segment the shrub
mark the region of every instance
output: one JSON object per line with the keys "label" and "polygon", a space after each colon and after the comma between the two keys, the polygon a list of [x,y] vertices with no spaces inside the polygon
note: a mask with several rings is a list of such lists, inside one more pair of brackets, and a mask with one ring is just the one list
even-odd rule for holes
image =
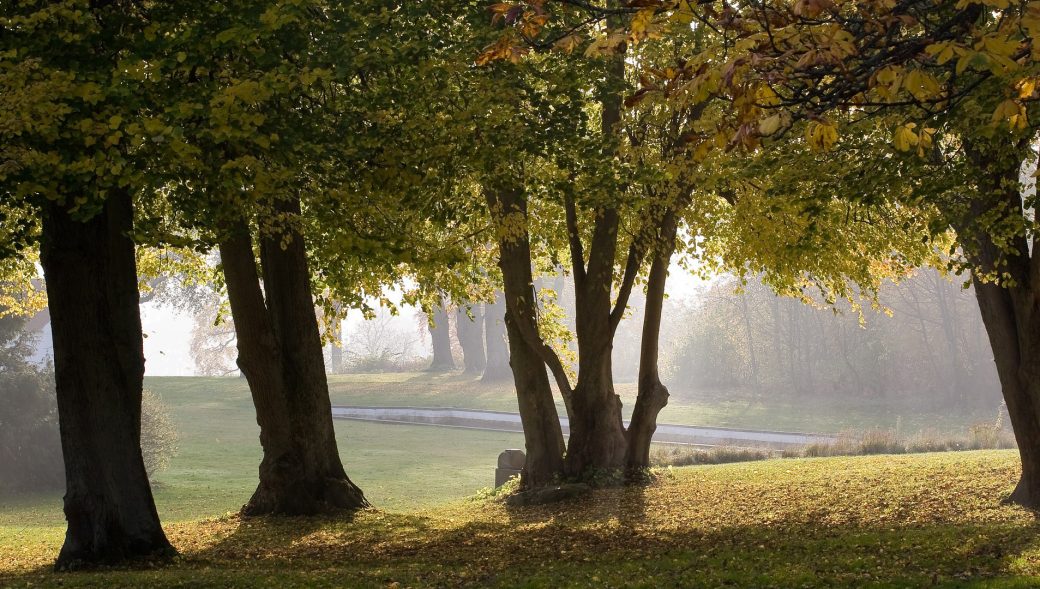
{"label": "shrub", "polygon": [[972,425],[968,430],[966,437],[956,437],[944,436],[934,430],[927,430],[907,439],[900,438],[893,430],[873,429],[858,433],[844,431],[831,442],[818,442],[781,451],[751,448],[721,446],[708,448],[698,448],[679,446],[655,446],[651,454],[651,462],[656,466],[685,466],[762,460],[776,457],[789,458],[845,456],[990,449],[1010,449],[1016,447],[1013,435],[1003,427],[999,420],[995,423],[984,422]]}
{"label": "shrub", "polygon": [[0,479],[0,492],[25,492],[63,489],[64,480],[64,467],[60,442],[56,404],[54,400],[53,377],[49,372],[22,369],[14,371],[0,371],[0,471],[3,475]]}
{"label": "shrub", "polygon": [[684,446],[655,446],[651,454],[651,463],[658,466],[684,466],[718,464],[753,461],[769,459],[777,456],[778,452],[764,449],[724,446],[720,446],[708,448],[700,448]]}
{"label": "shrub", "polygon": [[785,450],[784,457],[824,457],[845,455],[849,455],[858,453],[859,442],[857,437],[851,432],[846,431],[839,434],[834,442],[817,442],[807,445],[800,449],[791,449]]}
{"label": "shrub", "polygon": [[150,478],[156,473],[166,469],[171,459],[177,452],[178,435],[169,414],[168,407],[159,396],[148,390],[144,390],[142,399],[141,442],[142,454],[146,470]]}
{"label": "shrub", "polygon": [[980,422],[969,427],[968,436],[966,443],[966,449],[1008,449],[1016,447],[1016,445],[1013,435],[1002,428],[999,422],[995,424],[986,422]]}
{"label": "shrub", "polygon": [[[9,316],[0,318],[0,474],[0,492],[19,492],[60,491],[64,486],[64,470],[53,372],[50,367],[39,367],[29,362],[32,338],[22,330],[24,319]],[[177,435],[166,406],[158,396],[146,390],[142,400],[142,453],[149,477],[165,468],[176,450]]]}
{"label": "shrub", "polygon": [[876,429],[878,428],[865,431],[860,438],[859,443],[859,450],[858,454],[868,455],[881,454],[898,454],[906,452],[906,446],[904,442],[899,439],[896,433],[892,430]]}
{"label": "shrub", "polygon": [[942,452],[962,449],[960,441],[956,439],[945,436],[933,428],[917,433],[906,441],[906,451],[910,453]]}

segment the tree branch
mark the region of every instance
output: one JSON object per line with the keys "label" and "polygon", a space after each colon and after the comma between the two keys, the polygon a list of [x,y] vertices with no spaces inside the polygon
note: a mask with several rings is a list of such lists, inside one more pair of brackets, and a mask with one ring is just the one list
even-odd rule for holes
{"label": "tree branch", "polygon": [[630,245],[623,277],[621,285],[619,287],[618,296],[613,309],[610,314],[610,327],[612,332],[615,331],[622,318],[628,303],[635,280],[641,266],[644,253],[643,248],[638,246],[638,235]]}
{"label": "tree branch", "polygon": [[564,200],[566,215],[566,221],[572,266],[572,271],[577,288],[583,288],[586,275],[583,247],[581,240],[578,224],[576,206],[573,195],[568,193],[564,195]]}

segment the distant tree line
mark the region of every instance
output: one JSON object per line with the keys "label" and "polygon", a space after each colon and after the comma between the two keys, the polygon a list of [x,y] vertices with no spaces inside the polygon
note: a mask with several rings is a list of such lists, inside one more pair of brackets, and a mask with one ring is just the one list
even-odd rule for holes
{"label": "distant tree line", "polygon": [[674,316],[687,327],[669,349],[666,372],[680,395],[707,389],[742,389],[757,396],[778,395],[804,399],[822,395],[857,398],[916,397],[949,407],[997,406],[1000,402],[1000,387],[986,334],[972,290],[931,270],[923,270],[903,281],[883,288],[881,300],[885,310],[862,309],[862,314],[849,308],[838,312],[827,306],[814,307],[796,299],[776,296],[772,290],[753,279],[742,287],[734,280],[720,281],[687,308],[673,308]]}

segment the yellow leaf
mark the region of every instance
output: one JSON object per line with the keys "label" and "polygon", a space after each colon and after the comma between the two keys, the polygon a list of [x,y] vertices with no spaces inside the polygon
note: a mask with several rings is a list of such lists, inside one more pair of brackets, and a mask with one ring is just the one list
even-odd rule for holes
{"label": "yellow leaf", "polygon": [[1036,90],[1037,82],[1037,78],[1024,78],[1017,83],[1018,94],[1019,98],[1026,99],[1032,97]]}
{"label": "yellow leaf", "polygon": [[992,115],[991,122],[996,124],[1002,121],[1007,121],[1010,128],[1020,130],[1026,128],[1028,124],[1027,114],[1024,105],[1013,99],[1007,99],[999,104]]}
{"label": "yellow leaf", "polygon": [[575,48],[581,43],[581,37],[576,34],[570,34],[560,39],[554,44],[554,48],[568,54],[572,53]]}
{"label": "yellow leaf", "polygon": [[915,124],[911,123],[897,127],[893,136],[893,142],[897,150],[902,151],[907,151],[918,144],[920,140],[919,136],[914,132]]}
{"label": "yellow leaf", "polygon": [[815,151],[825,151],[831,149],[838,139],[837,129],[828,121],[810,123],[806,131],[806,138],[810,148]]}
{"label": "yellow leaf", "polygon": [[782,118],[780,113],[777,113],[759,122],[759,134],[763,136],[768,136],[773,134],[779,130],[782,122]]}

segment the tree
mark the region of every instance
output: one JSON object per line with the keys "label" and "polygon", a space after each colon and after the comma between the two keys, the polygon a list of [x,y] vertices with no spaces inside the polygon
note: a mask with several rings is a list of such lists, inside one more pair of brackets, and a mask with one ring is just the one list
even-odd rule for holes
{"label": "tree", "polygon": [[134,239],[134,197],[147,197],[151,166],[165,147],[148,142],[139,122],[163,90],[162,61],[156,60],[155,78],[139,75],[138,65],[156,49],[147,39],[151,22],[162,22],[168,12],[160,7],[146,17],[134,4],[119,2],[95,3],[68,1],[40,6],[28,3],[9,9],[0,25],[1,143],[0,191],[6,214],[16,213],[14,226],[22,228],[8,255],[19,255],[38,238],[51,315],[58,408],[66,477],[65,511],[69,526],[56,566],[64,569],[129,559],[165,557],[174,553],[161,528],[142,459],[140,441],[142,384],[144,363]]}
{"label": "tree", "polygon": [[9,313],[0,318],[0,387],[3,397],[0,407],[0,468],[5,474],[0,490],[6,492],[62,489],[64,478],[58,423],[57,409],[54,399],[53,375],[32,365],[29,360],[32,350],[32,337],[24,330],[25,318]]}
{"label": "tree", "polygon": [[472,305],[468,307],[459,305],[456,312],[456,334],[464,354],[464,374],[484,374],[487,363],[484,346],[484,321],[482,305]]}
{"label": "tree", "polygon": [[[806,206],[795,198],[777,203],[749,197],[753,189],[729,184],[726,174],[746,161],[733,147],[753,148],[793,120],[789,113],[770,117],[766,110],[783,102],[769,86],[770,77],[750,85],[742,75],[759,63],[730,48],[748,33],[730,6],[718,13],[710,3],[602,3],[562,1],[501,3],[494,8],[495,19],[506,22],[506,33],[484,50],[477,62],[514,61],[531,50],[555,49],[567,53],[584,44],[581,31],[596,31],[584,55],[605,57],[606,78],[616,81],[600,98],[602,154],[639,171],[613,188],[613,198],[594,203],[590,230],[581,231],[581,202],[564,202],[577,297],[578,381],[570,411],[573,430],[568,452],[568,474],[577,475],[582,468],[615,468],[626,444],[635,449],[626,456],[630,471],[643,464],[655,416],[667,394],[656,374],[655,312],[648,316],[644,331],[640,396],[635,421],[623,445],[615,440],[622,427],[607,393],[587,407],[576,392],[584,386],[602,392],[610,389],[605,365],[597,348],[610,340],[616,316],[623,311],[631,286],[649,260],[662,259],[655,281],[652,261],[647,294],[663,293],[664,255],[677,247],[669,215],[685,221],[689,233],[698,237],[684,247],[713,266],[744,271],[767,268],[771,284],[782,292],[804,297],[803,289],[816,287],[828,301],[874,295],[882,277],[897,274],[907,259],[923,259],[920,246],[905,237],[920,234],[921,223],[907,225],[908,211],[894,207],[893,224],[914,229],[885,242],[886,229],[846,231],[840,216],[841,205]],[[834,129],[821,122],[811,122],[806,133],[813,147],[830,142]],[[639,88],[624,90],[621,55],[637,70]],[[624,212],[647,223],[630,222],[628,244],[619,243],[617,227]],[[590,176],[623,176],[624,166],[588,166]],[[852,236],[867,240],[856,244],[857,258],[843,259],[842,249]],[[544,357],[564,391],[567,386],[549,352]],[[645,40],[664,37],[663,50],[646,49]],[[808,253],[810,243],[829,252],[825,259]],[[816,46],[807,34],[803,48],[807,54]],[[614,91],[628,94],[623,111]],[[632,194],[634,186],[645,191],[644,200]],[[762,34],[755,40],[764,45],[772,39]],[[628,246],[625,261],[613,259]],[[792,247],[780,247],[777,240],[787,240]],[[614,268],[622,269],[616,286]],[[611,310],[610,291],[617,295]],[[741,50],[757,47],[749,41]],[[633,434],[643,439],[633,444]]]}
{"label": "tree", "polygon": [[504,305],[501,300],[504,295],[498,291],[494,296],[494,301],[485,304],[483,316],[484,322],[484,340],[486,352],[486,367],[480,380],[485,383],[498,382],[511,376],[504,324]]}
{"label": "tree", "polygon": [[[205,248],[217,245],[236,334],[238,365],[250,385],[264,449],[259,486],[243,509],[243,514],[309,514],[368,506],[362,491],[346,476],[336,443],[316,307],[329,317],[338,315],[332,302],[352,301],[357,293],[331,292],[312,268],[310,242],[325,239],[316,210],[338,198],[356,160],[345,155],[359,144],[344,143],[341,138],[354,130],[350,87],[357,79],[346,39],[368,33],[358,7],[307,2],[279,4],[260,2],[237,6],[232,11],[221,5],[201,5],[189,14],[192,24],[177,40],[178,79],[182,84],[165,114],[184,142],[187,156],[176,162],[166,189],[183,233],[197,235]],[[258,38],[263,40],[265,51],[253,51]]]}
{"label": "tree", "polygon": [[[924,2],[896,3],[865,12],[855,10],[857,2],[846,2],[825,11],[822,5],[807,3],[800,7],[779,7],[743,15],[741,28],[725,25],[747,48],[722,67],[728,73],[722,90],[744,105],[733,140],[753,146],[757,136],[781,134],[798,120],[813,119],[805,128],[807,144],[816,149],[843,151],[837,123],[890,116],[891,144],[896,152],[917,152],[919,161],[904,161],[897,184],[905,191],[885,190],[881,194],[902,202],[935,210],[934,231],[956,230],[961,266],[970,270],[1022,458],[1022,476],[1009,500],[1034,509],[1040,507],[1040,393],[1036,379],[1040,358],[1035,308],[1038,293],[1035,221],[1027,212],[1035,206],[1035,195],[1023,192],[1020,179],[1023,162],[1033,160],[1036,38],[1040,31],[1040,3],[941,2],[920,10]],[[809,39],[825,29],[827,42],[822,47]],[[754,105],[748,101],[750,94],[767,97]],[[786,31],[778,44],[772,34],[782,28]],[[850,125],[848,129],[859,133],[863,126]],[[871,162],[885,161],[875,154]]]}
{"label": "tree", "polygon": [[431,336],[433,355],[428,371],[433,372],[447,372],[454,371],[456,367],[451,350],[449,317],[445,308],[443,301],[437,303],[429,317],[427,325]]}

